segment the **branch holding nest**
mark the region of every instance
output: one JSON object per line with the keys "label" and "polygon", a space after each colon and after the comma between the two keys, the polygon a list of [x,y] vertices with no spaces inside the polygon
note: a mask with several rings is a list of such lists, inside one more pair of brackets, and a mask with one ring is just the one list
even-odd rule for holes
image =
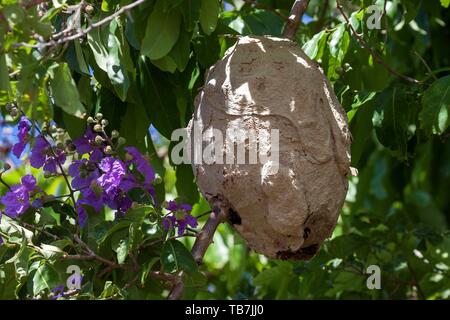
{"label": "branch holding nest", "polygon": [[[194,258],[199,266],[202,262],[205,254],[208,248],[213,241],[213,238],[218,226],[222,223],[226,221],[227,216],[226,214],[226,210],[223,208],[216,207],[212,212],[196,239],[191,252]],[[181,274],[178,282],[176,282],[171,292],[168,297],[169,300],[176,300],[180,299],[183,294],[184,288],[184,283],[182,279],[182,274]]]}

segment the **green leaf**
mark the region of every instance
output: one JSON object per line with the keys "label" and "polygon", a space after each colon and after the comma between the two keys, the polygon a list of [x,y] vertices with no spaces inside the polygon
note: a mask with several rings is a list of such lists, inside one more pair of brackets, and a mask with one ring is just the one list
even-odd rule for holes
{"label": "green leaf", "polygon": [[123,101],[125,101],[130,84],[128,75],[126,70],[122,62],[125,60],[121,51],[123,50],[120,42],[116,35],[117,21],[113,20],[110,24],[109,29],[108,41],[107,43],[108,49],[108,53],[106,67],[106,71],[110,80],[114,87],[115,91],[120,99]]}
{"label": "green leaf", "polygon": [[450,0],[440,0],[441,4],[444,8],[448,8],[450,5]]}
{"label": "green leaf", "polygon": [[66,112],[79,118],[83,118],[85,111],[85,109],[80,100],[79,94],[75,83],[73,79],[69,68],[67,63],[60,63],[56,68],[52,70],[51,75],[51,80],[50,85],[53,97],[56,105],[60,107]]}
{"label": "green leaf", "polygon": [[196,263],[190,252],[187,249],[182,243],[176,240],[168,240],[163,246],[161,254],[161,262],[165,271],[169,273],[176,273],[183,270],[189,273],[195,273],[198,268]]}
{"label": "green leaf", "polygon": [[407,147],[407,143],[409,139],[408,134],[408,127],[410,123],[411,113],[414,108],[414,106],[407,104],[405,89],[394,87],[385,90],[375,98],[374,102],[376,109],[372,120],[373,124],[376,129],[376,133],[379,140],[382,144],[394,151],[399,153],[400,157],[406,158]]}
{"label": "green leaf", "polygon": [[[7,66],[6,61],[6,55],[4,54],[0,54],[0,103],[4,100],[8,100],[7,96],[9,95],[10,91],[9,75]],[[6,97],[6,99],[3,98],[4,94]]]}
{"label": "green leaf", "polygon": [[313,36],[310,40],[303,45],[302,49],[309,58],[317,60],[321,58],[328,36],[326,32],[325,31],[321,31]]}
{"label": "green leaf", "polygon": [[176,97],[172,89],[172,84],[167,75],[151,65],[143,56],[139,61],[140,72],[139,87],[141,96],[138,97],[146,111],[151,122],[158,130],[162,135],[169,139],[173,131],[174,130],[180,127],[180,121],[179,112],[176,103]]}
{"label": "green leaf", "polygon": [[59,277],[57,272],[50,265],[43,263],[37,269],[33,277],[33,291],[34,295],[38,295],[41,291],[47,289],[51,289],[58,285],[59,285]]}
{"label": "green leaf", "polygon": [[202,4],[200,10],[200,24],[204,33],[210,35],[216,28],[220,11],[220,2],[217,0],[202,0]]}
{"label": "green leaf", "polygon": [[179,12],[176,10],[170,10],[164,13],[164,1],[159,0],[156,4],[148,20],[145,35],[141,45],[141,54],[148,56],[151,60],[156,60],[161,58],[168,54],[177,41],[179,35],[181,18]]}
{"label": "green leaf", "polygon": [[446,76],[435,81],[425,92],[423,98],[423,108],[419,115],[421,127],[428,135],[436,134],[439,135],[443,133],[448,127],[450,123],[449,112],[450,114],[450,76]]}
{"label": "green leaf", "polygon": [[346,30],[346,24],[340,24],[331,36],[329,44],[329,48],[330,56],[328,63],[327,77],[331,80],[339,79],[339,75],[336,70],[341,67],[344,58],[347,52],[350,42],[350,38],[349,34]]}
{"label": "green leaf", "polygon": [[80,71],[88,75],[90,74],[89,71],[89,69],[86,63],[82,49],[80,44],[79,41],[75,41],[73,42],[75,49],[76,57]]}
{"label": "green leaf", "polygon": [[191,51],[190,47],[191,33],[181,32],[181,33],[177,42],[169,54],[169,56],[176,65],[177,69],[181,72],[185,70],[190,58]]}
{"label": "green leaf", "polygon": [[167,72],[174,73],[177,68],[177,64],[174,61],[170,56],[163,56],[165,57],[155,60],[151,60],[152,64],[159,68],[161,70]]}
{"label": "green leaf", "polygon": [[129,238],[125,238],[127,239],[122,239],[119,243],[117,248],[116,249],[117,256],[117,260],[119,264],[123,264],[125,262],[127,255],[128,257],[129,242]]}
{"label": "green leaf", "polygon": [[192,32],[195,27],[199,19],[201,4],[202,6],[202,1],[200,0],[184,0],[180,8],[181,8],[181,12],[183,16],[183,19],[184,25],[187,31]]}
{"label": "green leaf", "polygon": [[183,202],[188,203],[192,205],[199,201],[199,193],[195,182],[195,178],[193,173],[192,166],[188,164],[181,164],[176,167],[176,186],[179,197]]}

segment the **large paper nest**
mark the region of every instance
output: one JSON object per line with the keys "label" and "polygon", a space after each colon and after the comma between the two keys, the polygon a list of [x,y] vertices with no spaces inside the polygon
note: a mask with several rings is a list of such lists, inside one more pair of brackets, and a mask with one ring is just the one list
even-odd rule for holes
{"label": "large paper nest", "polygon": [[[340,105],[330,85],[317,64],[306,56],[296,43],[286,39],[253,36],[240,38],[236,44],[227,51],[224,58],[211,67],[207,75],[204,87],[197,97],[195,113],[188,127],[188,136],[193,138],[194,122],[204,134],[213,128],[221,131],[225,135],[227,129],[234,128],[259,132],[279,129],[279,164],[277,172],[273,162],[249,164],[249,155],[246,164],[202,163],[193,164],[194,173],[200,189],[207,200],[215,206],[218,202],[227,212],[229,221],[252,249],[271,258],[290,259],[309,259],[315,255],[323,241],[332,234],[348,189],[347,175],[350,171],[350,135],[347,124],[346,113]],[[234,147],[224,139],[224,155]],[[259,149],[268,143],[260,140]],[[203,149],[211,143],[204,140]]]}

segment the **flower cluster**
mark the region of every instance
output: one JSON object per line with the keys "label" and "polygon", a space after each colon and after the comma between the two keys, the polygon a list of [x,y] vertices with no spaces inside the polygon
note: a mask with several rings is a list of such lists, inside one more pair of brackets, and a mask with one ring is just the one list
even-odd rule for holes
{"label": "flower cluster", "polygon": [[[106,206],[116,211],[116,216],[123,216],[132,206],[134,200],[131,195],[131,191],[136,189],[147,195],[145,199],[151,199],[155,205],[155,195],[154,186],[156,175],[154,170],[147,159],[134,147],[125,147],[122,153],[119,149],[124,143],[124,139],[120,137],[118,132],[114,130],[110,136],[106,134],[105,128],[108,124],[101,114],[97,114],[95,118],[88,118],[88,129],[83,136],[73,141],[68,140],[63,143],[57,136],[63,134],[55,128],[38,130],[39,135],[32,139],[30,132],[33,123],[25,117],[20,118],[18,129],[18,136],[19,140],[13,147],[13,152],[17,157],[21,156],[28,143],[34,141],[31,147],[29,159],[31,166],[37,169],[42,168],[46,176],[63,176],[69,183],[70,194],[66,196],[74,201],[74,207],[78,215],[78,223],[82,227],[86,224],[89,210],[99,213]],[[21,184],[10,187],[9,191],[2,197],[0,201],[5,207],[5,213],[12,218],[22,215],[31,207],[36,209],[44,205],[46,200],[55,198],[45,194],[36,184],[36,179],[31,175],[27,175],[22,178]],[[172,200],[167,207],[169,213],[164,220],[164,227],[178,227],[178,234],[183,234],[187,226],[195,227],[197,223],[196,219],[189,214],[191,208],[187,205],[178,205]]]}
{"label": "flower cluster", "polygon": [[178,205],[175,201],[169,201],[166,205],[166,209],[170,212],[163,218],[163,227],[167,230],[174,228],[178,228],[178,235],[183,235],[185,232],[188,226],[195,228],[198,224],[197,219],[190,214],[191,209],[193,208],[189,205],[185,204]]}
{"label": "flower cluster", "polygon": [[[1,202],[5,205],[5,213],[9,216],[14,218],[24,213],[31,206],[30,201],[31,197],[35,192],[38,189],[36,185],[36,179],[31,175],[27,175],[21,178],[22,184],[12,186],[10,190],[6,195],[1,198]],[[40,200],[38,199],[33,202],[32,206],[37,206],[41,205]]]}

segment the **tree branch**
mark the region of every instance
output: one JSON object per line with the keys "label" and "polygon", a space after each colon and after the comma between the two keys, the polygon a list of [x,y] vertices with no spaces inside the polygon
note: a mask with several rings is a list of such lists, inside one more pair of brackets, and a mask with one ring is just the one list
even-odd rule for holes
{"label": "tree branch", "polygon": [[309,2],[309,0],[296,0],[293,5],[285,28],[283,32],[283,36],[292,40],[295,38],[295,35],[300,24],[302,17],[308,6]]}
{"label": "tree branch", "polygon": [[132,9],[145,2],[147,0],[138,0],[133,2],[128,5],[124,6],[117,11],[113,14],[102,19],[97,22],[93,23],[86,28],[81,30],[75,34],[55,40],[53,40],[32,45],[24,42],[16,44],[17,47],[23,46],[27,47],[36,48],[36,49],[54,46],[64,44],[64,43],[78,39],[84,36],[92,30],[107,24],[122,14]]}
{"label": "tree branch", "polygon": [[355,38],[360,45],[369,52],[375,61],[380,64],[390,73],[407,82],[415,84],[421,84],[422,82],[418,80],[408,76],[399,73],[386,63],[377,52],[372,49],[366,42],[361,35],[357,33],[343,9],[343,7],[340,2],[340,0],[337,0],[337,7],[339,11],[345,20]]}
{"label": "tree branch", "polygon": [[[213,210],[206,223],[197,237],[191,251],[194,258],[198,265],[202,263],[205,253],[212,241],[218,225],[226,221],[227,216],[225,208],[216,208]],[[183,293],[184,289],[184,284],[182,278],[182,274],[180,274],[179,280],[175,284],[171,292],[168,297],[169,300],[176,300],[180,299]]]}

